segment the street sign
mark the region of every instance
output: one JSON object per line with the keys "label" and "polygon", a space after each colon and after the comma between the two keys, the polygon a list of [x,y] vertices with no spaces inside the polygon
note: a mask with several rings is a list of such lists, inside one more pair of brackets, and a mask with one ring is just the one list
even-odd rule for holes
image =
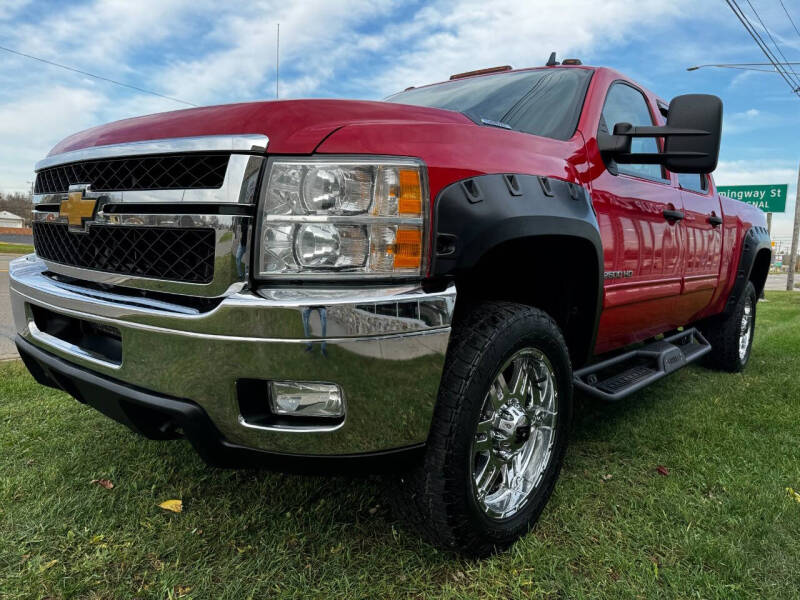
{"label": "street sign", "polygon": [[748,185],[726,186],[716,186],[719,193],[755,206],[766,213],[783,213],[786,209],[786,201],[788,188],[787,184],[774,184],[770,185]]}

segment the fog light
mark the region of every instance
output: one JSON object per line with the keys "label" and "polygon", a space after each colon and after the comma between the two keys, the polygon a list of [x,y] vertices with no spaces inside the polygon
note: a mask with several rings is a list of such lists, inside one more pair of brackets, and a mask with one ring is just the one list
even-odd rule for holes
{"label": "fog light", "polygon": [[270,405],[274,414],[287,416],[340,418],[344,416],[344,408],[342,392],[338,385],[323,383],[288,381],[272,381],[269,386]]}

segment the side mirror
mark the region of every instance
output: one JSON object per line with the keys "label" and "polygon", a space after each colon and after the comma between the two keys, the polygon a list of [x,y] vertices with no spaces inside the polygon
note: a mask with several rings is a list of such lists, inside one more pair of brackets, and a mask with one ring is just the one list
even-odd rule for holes
{"label": "side mirror", "polygon": [[[674,173],[710,173],[716,168],[718,160],[722,123],[722,102],[718,97],[710,95],[690,94],[676,97],[670,102],[667,119],[667,125],[663,127],[645,126],[634,126],[628,123],[615,123],[613,134],[598,133],[598,144],[603,157],[622,164],[661,164]],[[630,153],[631,141],[635,137],[666,137],[663,153]]]}
{"label": "side mirror", "polygon": [[[666,159],[663,165],[669,170],[676,173],[712,173],[717,167],[721,137],[723,105],[721,100],[717,96],[701,94],[689,94],[676,97],[670,102],[667,119],[667,128],[682,129],[693,129],[706,131],[708,135],[692,136],[667,136],[664,148]],[[696,153],[704,155],[695,157],[680,157],[686,153]]]}

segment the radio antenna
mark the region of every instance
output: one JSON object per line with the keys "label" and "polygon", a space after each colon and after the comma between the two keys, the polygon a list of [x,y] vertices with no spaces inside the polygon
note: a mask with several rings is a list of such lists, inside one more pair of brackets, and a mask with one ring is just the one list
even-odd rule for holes
{"label": "radio antenna", "polygon": [[277,24],[276,41],[276,99],[280,98],[279,97],[279,60],[280,38],[280,23]]}

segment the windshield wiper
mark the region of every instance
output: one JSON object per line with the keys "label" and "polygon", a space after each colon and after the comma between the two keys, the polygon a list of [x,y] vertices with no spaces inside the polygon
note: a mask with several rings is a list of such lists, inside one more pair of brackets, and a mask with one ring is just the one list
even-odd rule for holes
{"label": "windshield wiper", "polygon": [[480,118],[480,120],[483,124],[495,127],[511,130],[513,128],[508,124],[500,121],[483,118]]}

